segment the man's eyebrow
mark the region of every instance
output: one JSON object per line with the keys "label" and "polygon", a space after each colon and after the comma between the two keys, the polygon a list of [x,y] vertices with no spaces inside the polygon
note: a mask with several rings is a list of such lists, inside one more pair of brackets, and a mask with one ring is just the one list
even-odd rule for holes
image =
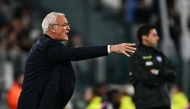
{"label": "man's eyebrow", "polygon": [[65,22],[67,23],[62,23],[64,24],[68,24],[70,22]]}

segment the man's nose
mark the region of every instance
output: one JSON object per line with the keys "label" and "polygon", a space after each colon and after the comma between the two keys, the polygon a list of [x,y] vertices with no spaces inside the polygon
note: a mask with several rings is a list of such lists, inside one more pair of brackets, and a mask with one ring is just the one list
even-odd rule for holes
{"label": "man's nose", "polygon": [[157,37],[158,41],[160,39],[158,35]]}
{"label": "man's nose", "polygon": [[67,26],[67,30],[70,30],[70,26]]}

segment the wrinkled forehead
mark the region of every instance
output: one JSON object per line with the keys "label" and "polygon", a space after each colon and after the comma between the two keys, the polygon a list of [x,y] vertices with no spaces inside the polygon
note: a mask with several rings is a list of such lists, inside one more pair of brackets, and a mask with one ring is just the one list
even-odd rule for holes
{"label": "wrinkled forehead", "polygon": [[59,23],[63,23],[61,24],[65,23],[69,23],[68,22],[65,16],[61,15],[58,15],[56,20],[58,24]]}

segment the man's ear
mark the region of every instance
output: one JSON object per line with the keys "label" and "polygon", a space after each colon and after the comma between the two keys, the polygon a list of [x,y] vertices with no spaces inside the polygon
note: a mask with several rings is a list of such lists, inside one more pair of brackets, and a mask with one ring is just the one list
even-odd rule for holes
{"label": "man's ear", "polygon": [[143,41],[146,42],[148,38],[148,36],[144,35],[143,35],[142,38],[142,43]]}
{"label": "man's ear", "polygon": [[55,31],[55,26],[51,25],[50,24],[49,30],[50,28],[50,31],[54,33]]}

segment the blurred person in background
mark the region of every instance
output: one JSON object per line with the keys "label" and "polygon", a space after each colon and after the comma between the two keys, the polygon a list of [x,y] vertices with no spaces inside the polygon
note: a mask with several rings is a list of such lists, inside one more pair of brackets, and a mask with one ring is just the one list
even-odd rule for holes
{"label": "blurred person in background", "polygon": [[107,19],[111,19],[115,20],[121,17],[122,7],[123,0],[95,0],[96,2],[96,10],[99,11],[103,11],[104,13],[105,18]]}
{"label": "blurred person in background", "polygon": [[180,22],[181,24],[180,19],[180,15],[175,8],[175,1],[173,0],[167,0],[167,7],[169,19],[169,30],[171,38],[173,41],[175,46],[176,52],[179,58],[180,58],[181,54],[180,56],[180,41],[181,27]]}
{"label": "blurred person in background", "polygon": [[18,105],[17,109],[63,109],[66,105],[70,99],[74,91],[76,80],[75,73],[72,66],[71,61],[76,61],[104,56],[108,55],[110,53],[121,53],[127,56],[131,56],[125,52],[134,52],[135,48],[133,46],[136,44],[129,43],[125,43],[114,45],[95,46],[83,47],[73,48],[75,47],[67,47],[62,44],[61,41],[68,41],[68,33],[70,30],[70,26],[64,14],[60,13],[52,12],[47,15],[44,19],[42,23],[42,28],[44,32],[43,36],[39,37],[37,41],[33,45],[28,56],[25,67],[24,80],[22,87],[22,91],[19,98]]}
{"label": "blurred person in background", "polygon": [[7,104],[10,108],[11,109],[17,109],[17,105],[19,96],[22,89],[22,86],[24,75],[22,72],[16,72],[14,75],[14,82],[12,86],[8,92],[7,93],[6,99],[7,103]]}
{"label": "blurred person in background", "polygon": [[132,99],[127,93],[124,89],[120,89],[121,93],[121,95],[120,108],[118,109],[135,109],[135,106]]}
{"label": "blurred person in background", "polygon": [[190,100],[188,100],[188,106],[184,109],[190,109]]}
{"label": "blurred person in background", "polygon": [[108,109],[106,108],[108,104],[111,104],[108,102],[107,95],[107,90],[108,92],[107,85],[104,83],[99,83],[95,85],[94,84],[93,88],[86,89],[85,96],[85,100],[87,103],[86,109]]}
{"label": "blurred person in background", "polygon": [[171,89],[170,93],[171,95],[171,100],[172,106],[171,104],[172,109],[185,109],[187,107],[188,103],[188,98],[187,97],[182,90],[182,88],[176,85],[174,85]]}
{"label": "blurred person in background", "polygon": [[138,3],[137,0],[127,0],[125,3],[124,19],[124,22],[128,25],[130,25],[134,23],[135,21],[135,11],[136,11],[138,7]]}
{"label": "blurred person in background", "polygon": [[136,108],[137,109],[170,109],[171,103],[167,86],[166,82],[168,81],[170,82],[174,82],[176,78],[177,72],[175,68],[169,59],[161,52],[155,49],[157,45],[159,38],[156,30],[156,26],[154,25],[148,24],[144,24],[139,27],[137,31],[137,35],[139,42],[138,48],[136,52],[135,53],[131,55],[130,62],[130,71],[129,76],[130,74],[130,80],[134,87],[135,91],[134,100]]}
{"label": "blurred person in background", "polygon": [[0,23],[0,40],[5,40],[8,34],[9,29],[8,24],[9,23],[2,22],[4,23]]}
{"label": "blurred person in background", "polygon": [[8,39],[7,43],[8,41],[9,53],[9,58],[10,60],[13,64],[14,70],[17,71],[24,70],[24,65],[26,63],[22,61],[27,59],[25,59],[25,56],[26,58],[25,53],[27,54],[29,51],[31,47],[31,42],[29,40],[29,32],[26,28],[23,21],[22,17],[20,16],[15,15],[12,19],[10,25],[10,29],[9,34],[7,39]]}
{"label": "blurred person in background", "polygon": [[[4,56],[6,55],[7,49],[7,45],[8,47],[7,42],[8,31],[8,27],[7,23],[3,23],[1,24],[0,22],[0,62],[2,65],[3,61],[4,59],[5,61],[5,57]],[[2,67],[1,69],[3,69]],[[0,72],[1,74],[1,70]]]}
{"label": "blurred person in background", "polygon": [[21,70],[22,68],[21,62],[22,56],[22,50],[19,45],[19,41],[17,39],[17,32],[15,31],[10,31],[8,35],[7,42],[9,53],[9,59],[12,64],[14,71],[15,72],[17,72]]}
{"label": "blurred person in background", "polygon": [[108,91],[106,95],[107,97],[106,103],[105,100],[102,104],[102,108],[100,109],[135,109],[135,107],[132,101],[131,97],[127,96],[125,91],[118,89],[112,89]]}
{"label": "blurred person in background", "polygon": [[107,100],[109,103],[110,104],[106,104],[108,105],[103,108],[104,109],[120,109],[121,104],[120,100],[121,102],[121,94],[119,90],[117,89],[113,89],[107,92]]}
{"label": "blurred person in background", "polygon": [[82,47],[83,45],[83,39],[81,34],[77,32],[74,31],[74,32],[69,33],[70,37],[70,40],[68,42],[68,47]]}
{"label": "blurred person in background", "polygon": [[[17,32],[16,33],[16,34],[19,46],[21,48],[22,52],[22,60],[25,61],[26,61],[26,56],[30,50],[31,46],[32,46],[32,42],[34,41],[32,38],[32,34],[35,34],[33,30],[35,29],[32,27],[31,12],[32,11],[30,6],[26,4],[25,5],[21,5],[15,9],[13,17],[14,18],[20,19],[19,20],[20,23],[16,22],[18,23],[12,23],[13,27],[12,25],[12,30]],[[20,30],[16,31],[18,27],[20,27]],[[13,20],[14,22],[14,19]]]}
{"label": "blurred person in background", "polygon": [[[79,87],[77,87],[75,88],[79,90],[78,91],[84,92],[84,87],[89,85],[95,83],[95,73],[94,62],[95,64],[94,60],[90,59],[87,60],[84,60],[72,62],[73,67],[76,72],[76,76],[78,79],[77,78],[77,83]],[[72,32],[72,30],[70,34],[70,38],[68,42],[68,47],[83,47],[84,45],[83,38],[82,34],[81,34],[78,32]],[[83,87],[81,86],[85,86]]]}
{"label": "blurred person in background", "polygon": [[92,89],[87,89],[85,95],[85,101],[87,101],[87,104],[86,109],[135,109],[134,105],[131,100],[132,99],[127,99],[130,97],[123,96],[119,89],[112,89],[107,92],[105,96],[107,97],[102,98],[101,93],[101,91],[96,89],[98,88],[96,86]]}
{"label": "blurred person in background", "polygon": [[85,92],[84,98],[87,103],[87,105],[85,109],[101,109],[102,105],[102,99],[100,95],[98,95],[97,90],[94,88],[87,88]]}
{"label": "blurred person in background", "polygon": [[106,96],[108,89],[107,84],[102,82],[103,83],[97,83],[94,87],[94,89],[99,96],[101,96],[101,97],[103,101],[107,99],[107,96]]}
{"label": "blurred person in background", "polygon": [[146,4],[145,0],[136,0],[136,1],[138,5],[138,6],[134,12],[135,22],[139,24],[144,23],[149,23],[151,16],[151,11],[150,7]]}

